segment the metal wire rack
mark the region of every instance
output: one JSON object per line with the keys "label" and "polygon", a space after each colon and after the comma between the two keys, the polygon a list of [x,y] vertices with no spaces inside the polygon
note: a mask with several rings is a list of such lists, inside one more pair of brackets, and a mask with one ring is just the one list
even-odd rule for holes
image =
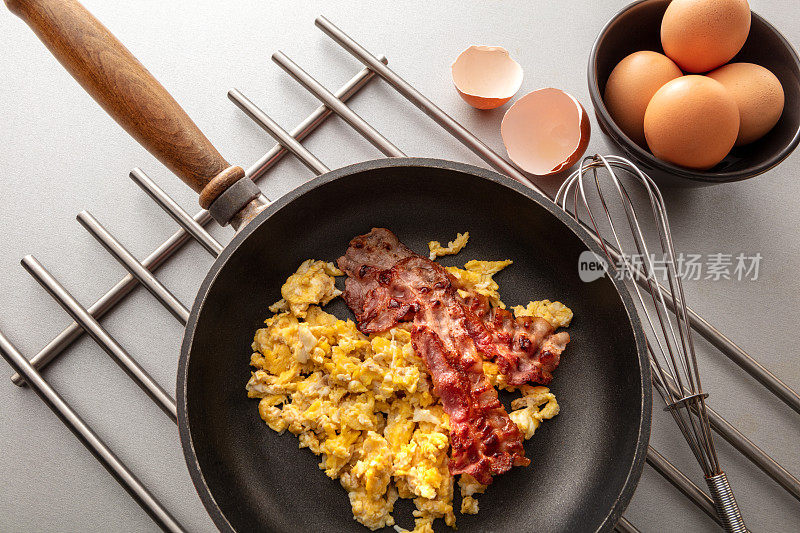
{"label": "metal wire rack", "polygon": [[[21,264],[71,317],[74,321],[30,359],[26,358],[4,334],[0,331],[0,353],[15,371],[11,381],[18,386],[29,386],[78,438],[164,531],[179,532],[186,531],[170,513],[44,378],[40,371],[64,352],[85,332],[127,373],[174,423],[177,417],[175,401],[98,321],[116,307],[140,283],[184,326],[190,311],[153,274],[184,245],[194,239],[215,258],[224,248],[204,228],[212,219],[204,209],[192,216],[184,210],[140,169],[131,170],[130,176],[181,228],[143,260],[136,259],[90,212],[82,211],[76,218],[129,273],[90,306],[85,308],[33,255],[24,257]],[[514,167],[388,67],[386,57],[373,55],[324,17],[319,17],[315,23],[324,33],[366,66],[333,94],[282,52],[273,53],[272,60],[323,104],[288,133],[237,89],[229,90],[229,99],[278,142],[273,148],[246,170],[246,175],[257,182],[289,152],[318,176],[330,169],[302,145],[301,141],[335,113],[387,157],[402,157],[406,155],[350,108],[346,102],[377,76],[430,117],[446,131],[497,170],[547,196]],[[690,308],[689,315],[691,326],[727,356],[788,405],[800,414],[800,396]],[[800,501],[800,481],[709,407],[708,414],[713,430],[793,496]],[[720,523],[710,497],[651,446],[647,454],[647,463],[711,518]],[[624,516],[617,525],[617,531],[636,532],[636,528]],[[666,299],[671,300],[671,294],[665,289]]]}

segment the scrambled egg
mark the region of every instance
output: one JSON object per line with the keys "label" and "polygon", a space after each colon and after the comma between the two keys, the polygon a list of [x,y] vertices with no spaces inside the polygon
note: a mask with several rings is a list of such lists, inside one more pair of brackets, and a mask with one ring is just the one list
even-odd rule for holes
{"label": "scrambled egg", "polygon": [[289,277],[281,289],[282,299],[269,307],[270,312],[290,311],[294,316],[305,317],[306,311],[311,304],[318,304],[325,305],[343,292],[335,288],[335,276],[343,276],[342,272],[330,262],[315,261],[310,259],[303,262],[295,273]]}
{"label": "scrambled egg", "polygon": [[486,490],[487,486],[480,483],[467,473],[460,476],[459,483],[460,492],[462,497],[462,502],[460,510],[462,514],[477,514],[479,510],[479,506],[477,500],[473,495],[482,493]]}
{"label": "scrambled egg", "polygon": [[523,433],[526,439],[530,439],[543,420],[550,419],[559,414],[559,407],[554,394],[551,393],[547,387],[542,386],[522,385],[521,389],[523,396],[512,401],[511,405],[512,411],[508,414]]}
{"label": "scrambled egg", "polygon": [[[460,269],[456,267],[446,267],[447,271],[462,283],[468,290],[459,290],[462,297],[466,297],[468,291],[486,296],[493,306],[505,309],[506,305],[500,299],[498,284],[493,279],[493,275],[512,264],[512,260],[496,261],[485,261],[471,260],[465,264],[464,269]],[[524,316],[539,317],[549,321],[554,328],[568,327],[573,317],[573,312],[561,302],[546,300],[529,302],[526,306],[516,306],[512,308],[516,317]]]}
{"label": "scrambled egg", "polygon": [[505,304],[500,300],[498,284],[493,279],[493,275],[505,268],[514,262],[510,260],[498,261],[485,261],[471,260],[465,264],[464,269],[460,269],[456,267],[446,267],[446,270],[456,278],[467,290],[459,290],[459,294],[463,297],[467,296],[469,291],[486,296],[493,306],[498,306],[505,309]]}
{"label": "scrambled egg", "polygon": [[455,239],[449,242],[447,247],[443,247],[439,241],[430,241],[428,244],[430,254],[429,255],[429,259],[433,260],[441,256],[458,254],[466,245],[469,238],[469,232],[464,233],[458,233]]}
{"label": "scrambled egg", "polygon": [[551,302],[550,300],[532,301],[526,306],[516,306],[512,307],[515,317],[525,316],[540,317],[545,319],[555,328],[564,327],[568,327],[573,317],[573,313],[570,309],[560,302]]}
{"label": "scrambled egg", "polygon": [[[344,275],[329,262],[306,260],[281,288],[282,299],[269,308],[274,313],[256,333],[250,363],[254,370],[246,386],[249,398],[259,398],[258,414],[272,430],[281,433],[288,430],[299,437],[299,444],[321,457],[320,467],[328,476],[339,481],[348,492],[354,518],[372,530],[396,524],[391,514],[397,497],[414,499],[415,533],[432,533],[434,519],[443,518],[446,524],[456,527],[453,506],[454,480],[448,469],[449,444],[449,420],[438,398],[432,394],[432,384],[423,360],[414,352],[408,327],[402,324],[384,333],[365,337],[351,320],[341,320],[320,308],[342,293],[335,286],[335,276]],[[513,401],[510,416],[527,438],[531,438],[541,422],[558,414],[558,403],[548,388],[521,386],[522,397]],[[447,269],[468,287],[487,295],[495,305],[503,306],[493,276],[512,261],[469,261],[463,269]],[[477,495],[487,489],[467,474],[458,480],[462,500],[460,512],[470,514],[478,513]],[[520,309],[536,316],[555,317],[569,308],[544,300]],[[493,385],[511,390],[493,363],[486,362],[484,368]]]}

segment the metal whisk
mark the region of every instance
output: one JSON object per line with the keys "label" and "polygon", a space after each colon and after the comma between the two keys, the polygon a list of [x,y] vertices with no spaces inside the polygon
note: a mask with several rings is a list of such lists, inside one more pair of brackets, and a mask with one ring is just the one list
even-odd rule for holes
{"label": "metal whisk", "polygon": [[[639,301],[641,318],[650,328],[647,345],[650,356],[652,380],[702,468],[718,515],[726,531],[739,533],[747,531],[726,476],[719,464],[713,441],[705,403],[707,396],[701,385],[685,300],[666,211],[661,193],[653,181],[630,161],[622,157],[596,155],[584,159],[580,166],[560,187],[554,201],[577,220],[583,208],[609,262],[596,258],[607,270],[621,276]],[[658,257],[651,253],[643,233],[639,215],[653,216],[658,236]],[[649,202],[649,207],[632,196],[633,187],[643,190]],[[673,297],[669,305],[663,294],[659,281],[665,281]],[[596,194],[595,203],[601,206],[602,216],[587,198],[588,191]],[[648,309],[647,302],[639,283],[648,287],[652,310]],[[624,244],[630,245],[631,240],[635,248],[636,255],[627,254]],[[620,222],[612,210],[625,212],[625,223]],[[605,242],[616,244],[616,250],[610,248]],[[602,224],[606,229],[602,231],[598,224]]]}

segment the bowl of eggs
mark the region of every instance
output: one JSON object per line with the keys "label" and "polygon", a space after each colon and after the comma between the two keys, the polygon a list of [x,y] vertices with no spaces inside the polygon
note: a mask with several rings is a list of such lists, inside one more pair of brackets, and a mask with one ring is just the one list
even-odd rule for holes
{"label": "bowl of eggs", "polygon": [[626,7],[603,28],[592,49],[588,71],[590,94],[600,128],[644,171],[660,183],[668,185],[696,186],[742,180],[756,176],[777,165],[791,153],[800,141],[800,60],[790,43],[768,22],[750,10],[746,0],[641,0]]}

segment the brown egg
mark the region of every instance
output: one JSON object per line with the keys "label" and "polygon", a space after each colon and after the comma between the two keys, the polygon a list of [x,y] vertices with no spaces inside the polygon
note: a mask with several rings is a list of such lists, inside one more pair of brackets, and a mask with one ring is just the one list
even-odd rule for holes
{"label": "brown egg", "polygon": [[748,36],[751,20],[751,13],[747,0],[672,0],[663,17],[661,28],[661,42],[666,55],[674,61],[682,70],[693,73],[706,72],[718,67],[731,60],[743,46]]}
{"label": "brown egg", "polygon": [[648,104],[644,120],[644,130],[648,146],[656,157],[675,164],[696,169],[709,169],[722,160],[734,145],[738,134],[739,114],[736,101],[723,85],[707,76],[689,75],[672,80],[659,89]]}
{"label": "brown egg", "polygon": [[736,145],[748,144],[760,138],[773,128],[781,116],[784,106],[784,93],[780,82],[774,74],[764,67],[750,63],[733,63],[720,67],[707,75],[721,83],[732,95],[736,101],[738,106],[740,117],[739,133],[736,141]]}
{"label": "brown egg", "polygon": [[644,116],[649,101],[659,88],[669,81],[682,75],[681,71],[674,62],[664,55],[653,51],[641,51],[630,54],[620,61],[610,74],[604,91],[604,101],[614,121],[626,135],[643,147],[646,142],[644,134]]}

